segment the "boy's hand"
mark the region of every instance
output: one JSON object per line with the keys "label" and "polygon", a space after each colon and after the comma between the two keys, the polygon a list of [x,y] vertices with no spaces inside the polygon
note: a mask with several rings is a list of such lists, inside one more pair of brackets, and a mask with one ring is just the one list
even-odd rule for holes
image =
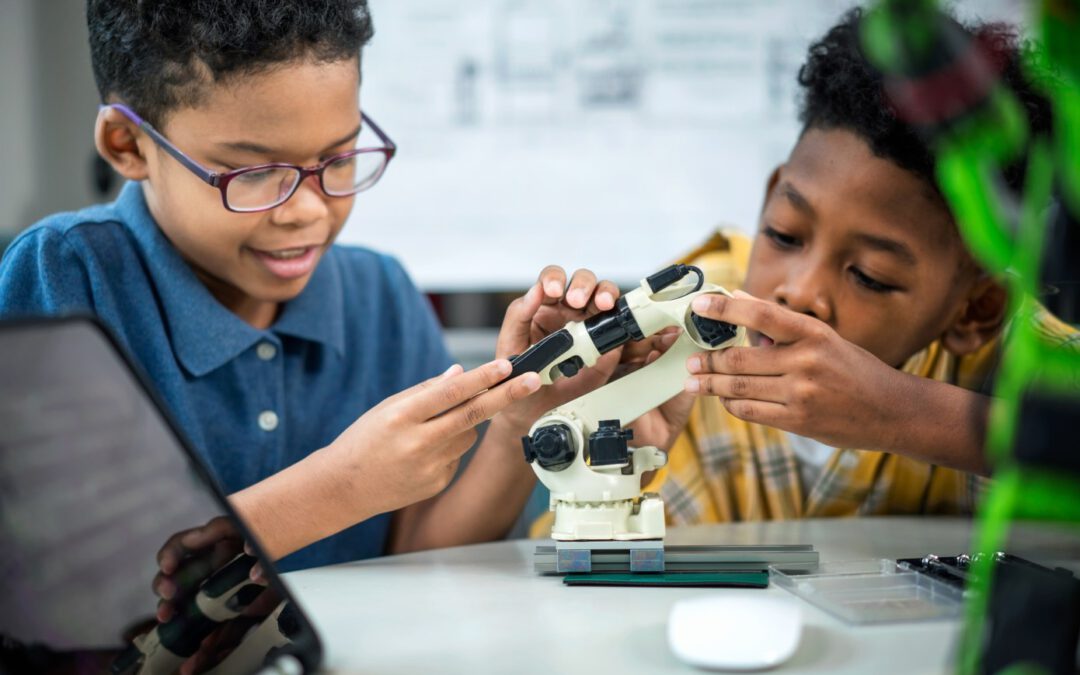
{"label": "boy's hand", "polygon": [[722,397],[725,408],[738,418],[796,433],[835,447],[880,449],[896,447],[907,415],[911,409],[909,393],[913,391],[911,377],[887,365],[867,351],[847,341],[821,321],[736,290],[734,298],[709,293],[694,300],[693,311],[709,318],[741,325],[766,337],[763,347],[734,347],[718,351],[704,352],[688,359],[688,370],[693,373],[686,383],[686,391]]}
{"label": "boy's hand", "polygon": [[455,475],[459,459],[476,441],[475,427],[516,401],[528,396],[540,387],[539,374],[526,373],[510,381],[495,386],[511,372],[508,360],[499,359],[467,372],[455,365],[445,373],[390,397],[363,415],[326,449],[344,479],[353,484],[349,489],[365,492],[365,502],[378,513],[391,511],[429,498],[443,490]]}
{"label": "boy's hand", "polygon": [[[659,406],[645,413],[627,426],[633,430],[635,446],[654,446],[667,451],[684,428],[689,417],[695,398],[693,394],[682,392]],[[677,328],[668,328],[643,341],[627,343],[616,376],[622,376],[642,367],[650,365],[671,347],[680,336],[681,330]]]}
{"label": "boy's hand", "polygon": [[[167,623],[175,614],[178,606],[196,592],[204,580],[243,550],[251,555],[255,554],[242,540],[229,516],[217,516],[203,525],[179,532],[171,536],[162,546],[157,555],[159,570],[152,583],[153,592],[160,598],[156,615],[157,622]],[[261,567],[258,563],[252,569],[250,575],[253,581],[265,583]]]}
{"label": "boy's hand", "polygon": [[[561,267],[552,265],[542,270],[537,281],[525,296],[511,305],[511,309],[520,302],[524,305],[517,321],[510,325],[505,320],[499,336],[497,355],[504,356],[522,351],[547,335],[562,328],[567,322],[582,320],[594,314],[614,308],[621,291],[612,281],[598,281],[596,275],[589,270],[583,269],[576,271],[567,284],[565,271]],[[501,349],[513,349],[520,347],[520,351],[501,353]]]}
{"label": "boy's hand", "polygon": [[[203,582],[229,562],[241,551],[254,556],[254,550],[244,542],[229,516],[217,516],[203,525],[172,534],[159,551],[157,557],[160,570],[153,582],[153,590],[160,598],[155,618],[158,623],[167,623],[175,616],[181,604],[188,602],[200,588]],[[217,663],[239,644],[253,624],[273,611],[281,599],[276,592],[263,592],[249,604],[237,619],[226,622],[216,628],[202,640],[197,651],[186,660],[177,671],[181,675],[206,671],[207,667]],[[251,581],[265,586],[267,582],[260,564],[256,563],[249,572]],[[137,635],[152,629],[154,625],[145,625],[145,630],[125,637],[125,641],[133,640]]]}
{"label": "boy's hand", "polygon": [[[528,347],[571,321],[579,321],[599,312],[612,309],[620,293],[618,287],[611,281],[597,281],[596,275],[588,270],[577,270],[567,286],[565,270],[557,266],[547,266],[541,273],[538,280],[524,296],[514,301],[507,310],[496,346],[496,357],[507,358],[524,352]],[[557,406],[603,385],[611,376],[619,362],[623,350],[617,349],[601,357],[593,367],[584,369],[572,377],[559,379],[536,395],[507,409],[500,415],[499,420],[508,426],[512,435],[523,435],[540,415]]]}

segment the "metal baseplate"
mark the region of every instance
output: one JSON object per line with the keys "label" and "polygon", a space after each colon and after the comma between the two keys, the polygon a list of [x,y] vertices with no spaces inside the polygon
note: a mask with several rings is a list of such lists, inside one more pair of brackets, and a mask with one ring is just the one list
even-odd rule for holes
{"label": "metal baseplate", "polygon": [[[594,552],[600,552],[628,557],[629,568],[631,572],[665,572],[663,540],[637,540],[633,541],[557,541],[554,548],[555,556],[555,574],[576,573],[588,573],[593,571],[592,558]],[[539,555],[541,546],[536,550]]]}
{"label": "metal baseplate", "polygon": [[627,572],[636,573],[764,571],[771,565],[794,571],[809,571],[817,568],[819,555],[810,544],[782,545],[720,546],[707,545],[685,546],[664,545],[663,540],[604,541],[554,541],[550,544],[537,546],[534,555],[534,570],[541,574],[560,575],[578,573]]}

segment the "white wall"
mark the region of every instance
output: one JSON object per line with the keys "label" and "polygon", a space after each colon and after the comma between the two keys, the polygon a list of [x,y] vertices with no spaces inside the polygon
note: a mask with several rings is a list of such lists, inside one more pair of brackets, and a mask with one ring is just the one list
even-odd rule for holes
{"label": "white wall", "polygon": [[83,0],[1,0],[0,5],[0,130],[0,231],[20,230],[48,213],[78,208],[94,202],[98,198],[92,188],[90,168],[94,151],[92,133],[98,100],[89,63]]}
{"label": "white wall", "polygon": [[[377,34],[364,55],[363,107],[401,147],[379,186],[359,197],[341,240],[385,249],[401,258],[421,287],[443,291],[525,288],[544,265],[586,266],[623,285],[632,284],[672,258],[694,248],[718,223],[754,230],[767,174],[787,156],[796,136],[796,74],[811,41],[821,36],[854,0],[383,0],[370,0]],[[961,14],[1016,19],[1024,14],[1019,0],[966,0],[957,4]]]}
{"label": "white wall", "polygon": [[24,225],[22,218],[31,194],[36,166],[35,157],[32,151],[34,128],[31,111],[34,92],[30,72],[30,60],[32,52],[32,37],[28,28],[32,23],[32,0],[6,0],[0,3],[0,119],[3,125],[0,141],[3,150],[0,165],[0,234],[14,231]]}

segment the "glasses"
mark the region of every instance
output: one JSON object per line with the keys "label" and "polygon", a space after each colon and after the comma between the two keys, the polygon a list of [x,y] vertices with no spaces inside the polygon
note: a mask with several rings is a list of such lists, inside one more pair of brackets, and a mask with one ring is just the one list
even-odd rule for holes
{"label": "glasses", "polygon": [[220,191],[224,207],[229,211],[247,213],[269,210],[281,205],[294,194],[303,180],[313,175],[318,177],[320,187],[325,194],[332,197],[346,197],[370,188],[379,180],[396,151],[396,145],[367,115],[362,113],[362,122],[370,127],[385,146],[378,148],[358,148],[332,156],[314,166],[306,167],[284,163],[270,163],[246,167],[222,173],[208,169],[189,157],[152,126],[123,103],[101,106],[118,110],[143,130],[162,148],[202,180]]}

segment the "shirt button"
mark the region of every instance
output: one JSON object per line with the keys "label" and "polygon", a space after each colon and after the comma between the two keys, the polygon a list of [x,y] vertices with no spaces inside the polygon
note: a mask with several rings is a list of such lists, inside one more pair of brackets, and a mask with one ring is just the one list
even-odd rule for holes
{"label": "shirt button", "polygon": [[261,429],[268,432],[275,430],[278,426],[279,422],[279,418],[275,412],[267,410],[260,413],[258,419],[258,424]]}
{"label": "shirt button", "polygon": [[256,351],[258,358],[264,361],[270,361],[277,355],[277,348],[271,343],[267,342],[263,342],[258,345]]}

